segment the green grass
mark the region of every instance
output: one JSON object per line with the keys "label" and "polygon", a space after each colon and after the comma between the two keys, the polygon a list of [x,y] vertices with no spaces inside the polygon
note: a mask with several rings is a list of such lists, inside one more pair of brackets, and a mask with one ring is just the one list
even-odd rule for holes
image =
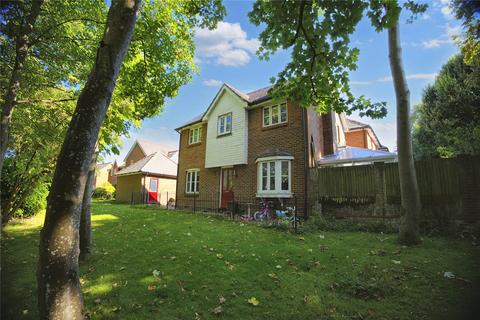
{"label": "green grass", "polygon": [[[198,215],[97,202],[93,205],[94,249],[92,259],[81,266],[82,282],[87,310],[92,319],[375,319],[473,319],[479,315],[480,287],[480,248],[474,246],[468,241],[443,238],[426,238],[421,246],[405,249],[395,243],[395,235],[387,235],[356,232],[313,232],[300,235]],[[39,216],[5,227],[2,241],[2,319],[37,319],[35,270],[37,258],[38,235],[44,216]],[[444,278],[445,271],[450,271],[465,280]],[[254,296],[259,302],[259,306],[253,306],[246,301]],[[217,315],[212,311],[221,305],[221,312]],[[226,300],[222,305],[219,301],[221,296]]]}

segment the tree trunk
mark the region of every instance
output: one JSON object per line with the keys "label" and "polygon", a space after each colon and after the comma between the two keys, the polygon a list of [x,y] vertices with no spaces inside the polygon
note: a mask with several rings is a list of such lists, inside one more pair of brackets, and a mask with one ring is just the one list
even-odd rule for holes
{"label": "tree trunk", "polygon": [[40,319],[83,319],[83,298],[79,280],[79,231],[81,206],[90,164],[94,151],[100,128],[104,120],[124,57],[131,39],[136,20],[136,16],[141,0],[112,0],[108,16],[104,34],[97,51],[96,60],[86,84],[81,93],[58,158],[49,196],[44,226],[40,234],[39,259],[37,272],[38,292],[38,303]]}
{"label": "tree trunk", "polygon": [[25,24],[21,29],[16,39],[15,58],[15,62],[10,77],[9,84],[3,99],[0,124],[0,182],[2,172],[4,159],[6,154],[9,136],[9,128],[13,111],[17,98],[24,66],[28,53],[30,47],[29,38],[32,32],[40,11],[40,9],[43,3],[43,0],[38,0],[36,1],[32,1],[32,7]]}
{"label": "tree trunk", "polygon": [[399,234],[399,240],[401,244],[410,245],[417,244],[421,242],[419,231],[419,218],[421,211],[421,206],[412,150],[410,114],[410,93],[408,88],[402,63],[399,30],[398,22],[388,30],[389,57],[392,75],[395,89],[397,108],[397,137],[398,161],[401,195],[402,213]]}
{"label": "tree trunk", "polygon": [[80,232],[79,236],[80,244],[80,260],[85,261],[89,259],[91,254],[91,245],[92,241],[91,234],[91,204],[95,174],[98,152],[95,152],[92,158],[90,163],[89,170],[82,202],[80,225]]}

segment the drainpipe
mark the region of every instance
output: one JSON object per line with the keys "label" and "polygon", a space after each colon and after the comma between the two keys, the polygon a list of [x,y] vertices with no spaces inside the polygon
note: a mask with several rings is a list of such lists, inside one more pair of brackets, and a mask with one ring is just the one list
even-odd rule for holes
{"label": "drainpipe", "polygon": [[[180,159],[181,151],[181,140],[182,136],[181,132],[179,132],[180,136],[179,138],[178,157],[177,168],[176,185],[175,204],[175,209],[177,209],[177,201],[179,193],[178,190],[179,185],[178,181],[179,177],[179,165],[181,162],[181,157]],[[167,199],[167,207],[168,205],[168,200],[170,199]],[[203,133],[203,127],[202,129],[202,135]],[[202,137],[201,137],[202,139],[204,138]]]}
{"label": "drainpipe", "polygon": [[302,108],[302,121],[303,129],[304,151],[304,191],[305,189],[304,197],[304,215],[306,220],[308,217],[308,200],[307,202],[308,194],[308,183],[309,175],[308,152],[308,128],[307,123],[308,119],[307,114],[307,110],[306,108]]}
{"label": "drainpipe", "polygon": [[333,154],[335,154],[337,152],[338,148],[338,139],[336,121],[336,113],[333,111],[331,111],[331,118],[332,130]]}

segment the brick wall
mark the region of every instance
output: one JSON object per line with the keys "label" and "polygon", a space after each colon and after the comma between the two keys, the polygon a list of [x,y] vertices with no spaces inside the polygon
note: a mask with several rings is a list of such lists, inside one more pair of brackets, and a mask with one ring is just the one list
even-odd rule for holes
{"label": "brick wall", "polygon": [[207,125],[203,123],[202,132],[202,138],[200,143],[189,145],[189,129],[182,130],[180,135],[179,158],[177,185],[177,190],[176,194],[178,207],[185,207],[189,205],[191,201],[187,200],[191,195],[186,194],[186,174],[187,170],[196,168],[200,169],[200,183],[198,197],[201,198],[210,198],[214,195],[219,195],[220,168],[205,169],[205,153],[206,147]]}
{"label": "brick wall", "polygon": [[325,155],[333,154],[334,152],[334,143],[333,130],[332,117],[331,113],[329,113],[321,115],[322,127],[323,143],[323,147],[322,154]]}
{"label": "brick wall", "polygon": [[263,108],[259,107],[251,110],[248,113],[249,132],[248,143],[248,165],[235,166],[236,175],[235,188],[234,193],[236,197],[248,199],[255,199],[257,188],[257,164],[255,163],[257,156],[263,154],[274,151],[277,149],[291,153],[294,157],[291,170],[292,178],[292,191],[297,199],[297,206],[300,214],[304,212],[305,183],[304,174],[305,174],[304,145],[304,129],[302,123],[302,114],[304,110],[296,106],[292,103],[288,101],[288,122],[275,127],[263,128]]}
{"label": "brick wall", "polygon": [[141,149],[137,143],[134,148],[129,155],[127,159],[125,159],[125,165],[128,166],[142,159],[146,156]]}
{"label": "brick wall", "polygon": [[143,174],[138,174],[136,175],[117,176],[117,182],[116,201],[122,203],[128,203],[131,201],[132,193],[140,193],[142,190],[142,184]]}
{"label": "brick wall", "polygon": [[346,132],[346,144],[349,146],[361,148],[367,148],[365,138],[366,138],[366,134],[365,130],[355,130],[357,131]]}

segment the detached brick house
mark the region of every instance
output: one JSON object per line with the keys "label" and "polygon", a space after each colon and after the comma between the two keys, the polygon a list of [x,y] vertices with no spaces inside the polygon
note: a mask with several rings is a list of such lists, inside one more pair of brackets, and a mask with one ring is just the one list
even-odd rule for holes
{"label": "detached brick house", "polygon": [[[336,115],[332,113],[320,115],[312,108],[300,108],[292,100],[273,100],[268,94],[269,86],[246,94],[225,83],[220,89],[206,111],[175,130],[180,133],[178,173],[177,178],[176,204],[178,208],[190,207],[194,195],[199,199],[211,199],[210,208],[226,208],[232,200],[251,203],[255,211],[261,198],[290,201],[295,198],[299,214],[306,214],[309,167],[314,167],[323,156],[335,153],[339,138],[336,131]],[[345,141],[345,134],[342,126],[342,136]]]}

